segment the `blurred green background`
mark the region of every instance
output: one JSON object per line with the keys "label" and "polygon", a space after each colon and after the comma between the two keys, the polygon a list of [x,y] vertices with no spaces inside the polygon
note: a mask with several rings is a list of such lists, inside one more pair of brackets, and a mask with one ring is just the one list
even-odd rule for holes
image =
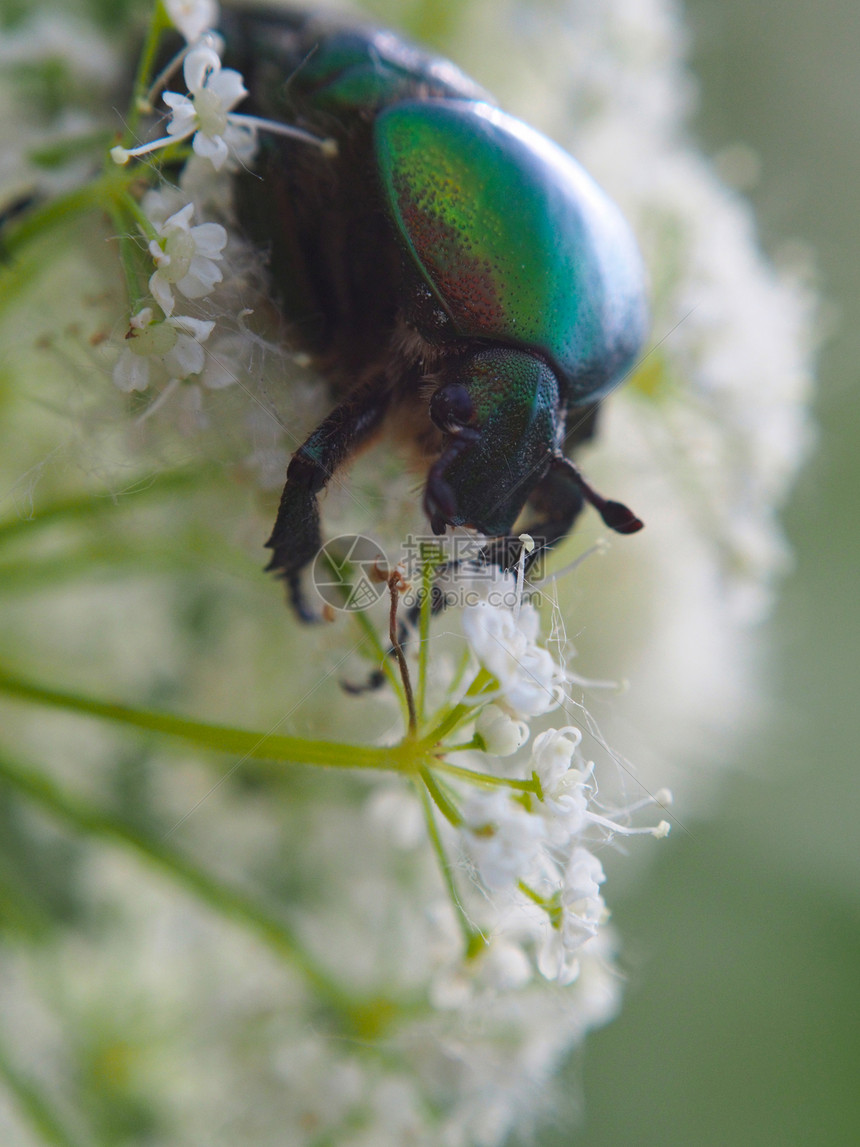
{"label": "blurred green background", "polygon": [[860,516],[857,511],[860,330],[860,66],[860,7],[842,0],[689,0],[688,11],[701,98],[694,128],[709,154],[741,141],[761,156],[761,178],[751,191],[766,248],[773,252],[790,236],[812,244],[830,333],[821,353],[818,450],[803,474],[785,518],[797,560],[768,633],[774,664],[769,719],[747,745],[743,772],[722,789],[722,807],[708,823],[688,825],[658,857],[645,886],[613,900],[613,918],[624,936],[629,987],[621,1018],[589,1040],[584,1056],[571,1073],[571,1088],[584,1091],[586,1122],[581,1134],[548,1136],[544,1143],[588,1145],[845,1145],[860,1142],[860,773],[856,761],[860,630],[857,605]]}

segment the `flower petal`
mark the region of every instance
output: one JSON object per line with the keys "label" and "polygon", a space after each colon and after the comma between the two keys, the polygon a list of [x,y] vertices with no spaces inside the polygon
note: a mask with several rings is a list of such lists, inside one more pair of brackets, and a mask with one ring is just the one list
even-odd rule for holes
{"label": "flower petal", "polygon": [[228,157],[229,153],[226,144],[221,136],[209,137],[198,131],[194,136],[192,145],[195,152],[203,158],[208,159],[216,170],[220,170]]}
{"label": "flower petal", "polygon": [[212,76],[206,85],[208,90],[215,93],[221,100],[225,111],[229,111],[247,96],[248,92],[244,85],[242,76],[237,70],[227,68]]}
{"label": "flower petal", "polygon": [[205,353],[203,348],[197,340],[187,335],[180,334],[173,349],[163,356],[163,360],[165,367],[171,376],[181,380],[202,371],[205,364]]}
{"label": "flower petal", "polygon": [[166,278],[158,270],[150,276],[149,283],[149,290],[158,303],[165,315],[170,316],[174,308],[175,302],[170,284]]}
{"label": "flower petal", "polygon": [[181,293],[188,298],[201,298],[210,293],[215,285],[224,278],[221,269],[211,260],[196,256],[192,261],[188,274],[182,277],[176,284]]}
{"label": "flower petal", "polygon": [[169,136],[173,137],[189,135],[194,129],[197,122],[196,112],[192,101],[186,96],[171,92],[165,92],[162,97],[164,102],[173,109],[166,130]]}
{"label": "flower petal", "polygon": [[169,320],[171,326],[186,333],[199,342],[204,342],[208,338],[215,326],[214,321],[201,320],[190,316],[183,315],[174,317]]}
{"label": "flower petal", "polygon": [[221,62],[216,52],[210,47],[204,44],[194,48],[186,56],[183,68],[183,73],[187,89],[193,94],[199,91],[206,85],[207,79],[211,82],[212,78],[217,76],[221,69]]}
{"label": "flower petal", "polygon": [[191,233],[197,254],[211,259],[220,257],[227,242],[227,231],[221,224],[209,222],[201,224],[191,229]]}
{"label": "flower petal", "polygon": [[193,216],[194,211],[194,207],[193,203],[187,203],[167,219],[159,228],[159,233],[163,235],[168,232],[177,230],[190,231],[190,222]]}
{"label": "flower petal", "polygon": [[165,0],[165,7],[171,21],[189,43],[195,42],[203,33],[217,24],[219,16],[218,4],[213,0]]}
{"label": "flower petal", "polygon": [[146,389],[149,384],[150,372],[150,363],[147,357],[134,354],[125,347],[119,357],[113,369],[113,382],[121,391],[128,392]]}

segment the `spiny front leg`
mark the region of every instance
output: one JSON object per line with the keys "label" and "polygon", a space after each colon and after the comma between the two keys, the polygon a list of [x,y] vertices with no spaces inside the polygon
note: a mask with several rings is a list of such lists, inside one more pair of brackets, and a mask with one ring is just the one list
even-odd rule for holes
{"label": "spiny front leg", "polygon": [[289,466],[274,528],[266,546],[274,551],[266,570],[278,572],[287,584],[289,601],[299,618],[306,622],[318,620],[318,616],[306,603],[301,582],[301,573],[315,558],[321,547],[320,515],[317,496],[326,486],[339,466],[360,446],[367,442],[379,428],[390,403],[390,390],[379,378],[374,377],[362,385],[328,415],[293,456]]}

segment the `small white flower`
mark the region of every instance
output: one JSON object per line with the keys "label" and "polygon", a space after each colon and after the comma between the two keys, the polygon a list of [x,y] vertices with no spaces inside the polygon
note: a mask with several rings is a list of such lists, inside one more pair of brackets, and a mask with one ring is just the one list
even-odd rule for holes
{"label": "small white flower", "polygon": [[512,609],[483,601],[466,607],[462,615],[462,625],[466,639],[481,663],[498,681],[502,698],[512,711],[524,717],[537,716],[556,708],[560,701],[559,689],[564,679],[562,671],[547,650],[537,645],[539,629],[539,615],[531,604],[523,604],[517,617]]}
{"label": "small white flower", "polygon": [[[230,182],[216,179],[212,161],[194,152],[187,160],[179,176],[179,185],[189,200],[193,200],[198,206],[211,210],[217,207],[221,212],[229,214],[230,192]],[[231,116],[223,138],[229,149],[229,155],[217,174],[221,176],[228,176],[251,164],[255,156],[258,144],[256,126],[242,123],[239,115]]]}
{"label": "small white flower", "polygon": [[532,749],[531,768],[539,777],[544,795],[551,797],[559,796],[564,779],[571,767],[573,757],[582,740],[582,732],[574,726],[567,726],[560,729],[551,729],[542,733],[535,739]]}
{"label": "small white flower", "polygon": [[499,890],[510,887],[529,873],[537,857],[545,835],[544,824],[540,818],[529,813],[503,790],[490,793],[474,792],[469,796],[463,811],[465,824],[463,832],[464,841],[486,887],[491,890]]}
{"label": "small white flower", "polygon": [[149,249],[157,268],[149,280],[150,291],[166,315],[170,315],[174,307],[173,285],[188,298],[200,298],[210,293],[216,284],[222,280],[223,275],[215,260],[221,260],[228,233],[220,224],[210,222],[191,227],[190,223],[194,210],[193,204],[188,204],[156,227],[159,238],[150,241]]}
{"label": "small white flower", "polygon": [[[216,334],[215,338],[208,344],[202,368],[193,372],[194,380],[174,377],[155,399],[142,418],[149,418],[163,407],[169,399],[173,407],[175,423],[182,434],[190,436],[210,425],[206,396],[207,392],[221,390],[234,384],[247,367],[242,361],[247,358],[247,347],[243,345],[240,334]],[[199,343],[207,340],[206,328],[214,324],[184,318],[184,322],[192,321],[203,329]],[[177,384],[182,381],[186,382],[180,389]]]}
{"label": "small white flower", "polygon": [[562,929],[568,946],[578,947],[588,938],[596,934],[597,928],[609,917],[600,892],[600,886],[606,879],[600,861],[584,847],[576,847],[565,870],[562,902],[564,923]]}
{"label": "small white flower", "polygon": [[222,167],[229,154],[228,142],[225,138],[229,124],[228,114],[247,94],[241,74],[233,69],[222,69],[221,61],[216,52],[206,43],[188,52],[183,67],[183,73],[189,96],[165,91],[163,99],[173,112],[167,128],[167,135],[177,140],[193,135],[192,146],[196,154],[211,161],[216,170]]}
{"label": "small white flower", "polygon": [[233,112],[233,108],[248,94],[240,73],[233,69],[223,69],[216,47],[220,44],[219,37],[210,35],[190,50],[184,59],[183,72],[188,95],[167,91],[161,96],[172,112],[167,124],[167,135],[131,149],[118,145],[109,150],[111,157],[118,165],[191,137],[193,151],[219,171],[232,159],[235,163],[246,163],[252,158],[256,147],[256,131],[261,129],[284,137],[301,140],[317,147],[329,158],[337,156],[337,141],[322,138],[290,125]]}
{"label": "small white flower", "polygon": [[533,972],[532,964],[520,945],[507,939],[495,938],[482,958],[480,970],[482,982],[497,991],[512,991],[523,987],[532,980]]}
{"label": "small white flower", "polygon": [[217,25],[219,18],[219,7],[216,0],[164,0],[166,11],[171,21],[189,43],[194,43],[207,31]]}
{"label": "small white flower", "polygon": [[192,147],[197,155],[210,161],[216,170],[221,170],[228,158],[231,143],[240,148],[245,155],[248,151],[248,137],[256,121],[247,118],[241,125],[231,122],[231,111],[247,94],[241,74],[233,69],[222,69],[220,58],[210,43],[202,43],[188,52],[183,65],[183,73],[189,95],[166,91],[161,98],[173,110],[167,126],[167,136],[133,149],[116,146],[109,152],[114,161],[122,166],[129,160],[193,136]]}
{"label": "small white flower", "polygon": [[132,317],[124,346],[113,372],[113,381],[122,391],[143,390],[149,385],[152,365],[160,364],[171,379],[180,380],[201,372],[205,363],[205,355],[201,344],[208,338],[215,324],[186,316],[176,316],[155,321],[152,308],[146,307]]}
{"label": "small white flower", "polygon": [[539,735],[535,740],[529,765],[540,781],[543,800],[539,808],[546,820],[548,836],[555,845],[565,845],[590,822],[588,807],[591,791],[590,783],[593,766],[591,762],[580,769],[571,766],[581,740],[581,731],[572,725],[559,729],[550,729]]}
{"label": "small white flower", "polygon": [[486,752],[497,757],[505,757],[515,753],[529,738],[529,728],[525,722],[516,720],[498,706],[492,704],[485,707],[478,716],[475,731],[482,740]]}
{"label": "small white flower", "polygon": [[585,848],[577,847],[572,854],[565,871],[561,894],[561,917],[558,925],[547,932],[537,958],[539,971],[547,978],[564,984],[570,983],[578,976],[579,968],[576,952],[588,941],[597,935],[599,927],[608,919],[608,912],[600,893],[600,885],[606,878],[599,860]]}

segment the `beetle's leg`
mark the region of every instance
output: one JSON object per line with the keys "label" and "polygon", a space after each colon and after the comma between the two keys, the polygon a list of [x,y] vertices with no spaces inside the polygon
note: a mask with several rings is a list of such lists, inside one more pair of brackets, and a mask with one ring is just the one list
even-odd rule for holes
{"label": "beetle's leg", "polygon": [[266,570],[277,571],[287,584],[290,603],[301,620],[314,622],[317,618],[305,601],[301,583],[301,572],[315,557],[321,546],[320,518],[317,496],[325,487],[338,467],[377,431],[390,403],[390,392],[375,376],[355,391],[328,415],[291,458],[274,528],[266,546],[274,551]]}

